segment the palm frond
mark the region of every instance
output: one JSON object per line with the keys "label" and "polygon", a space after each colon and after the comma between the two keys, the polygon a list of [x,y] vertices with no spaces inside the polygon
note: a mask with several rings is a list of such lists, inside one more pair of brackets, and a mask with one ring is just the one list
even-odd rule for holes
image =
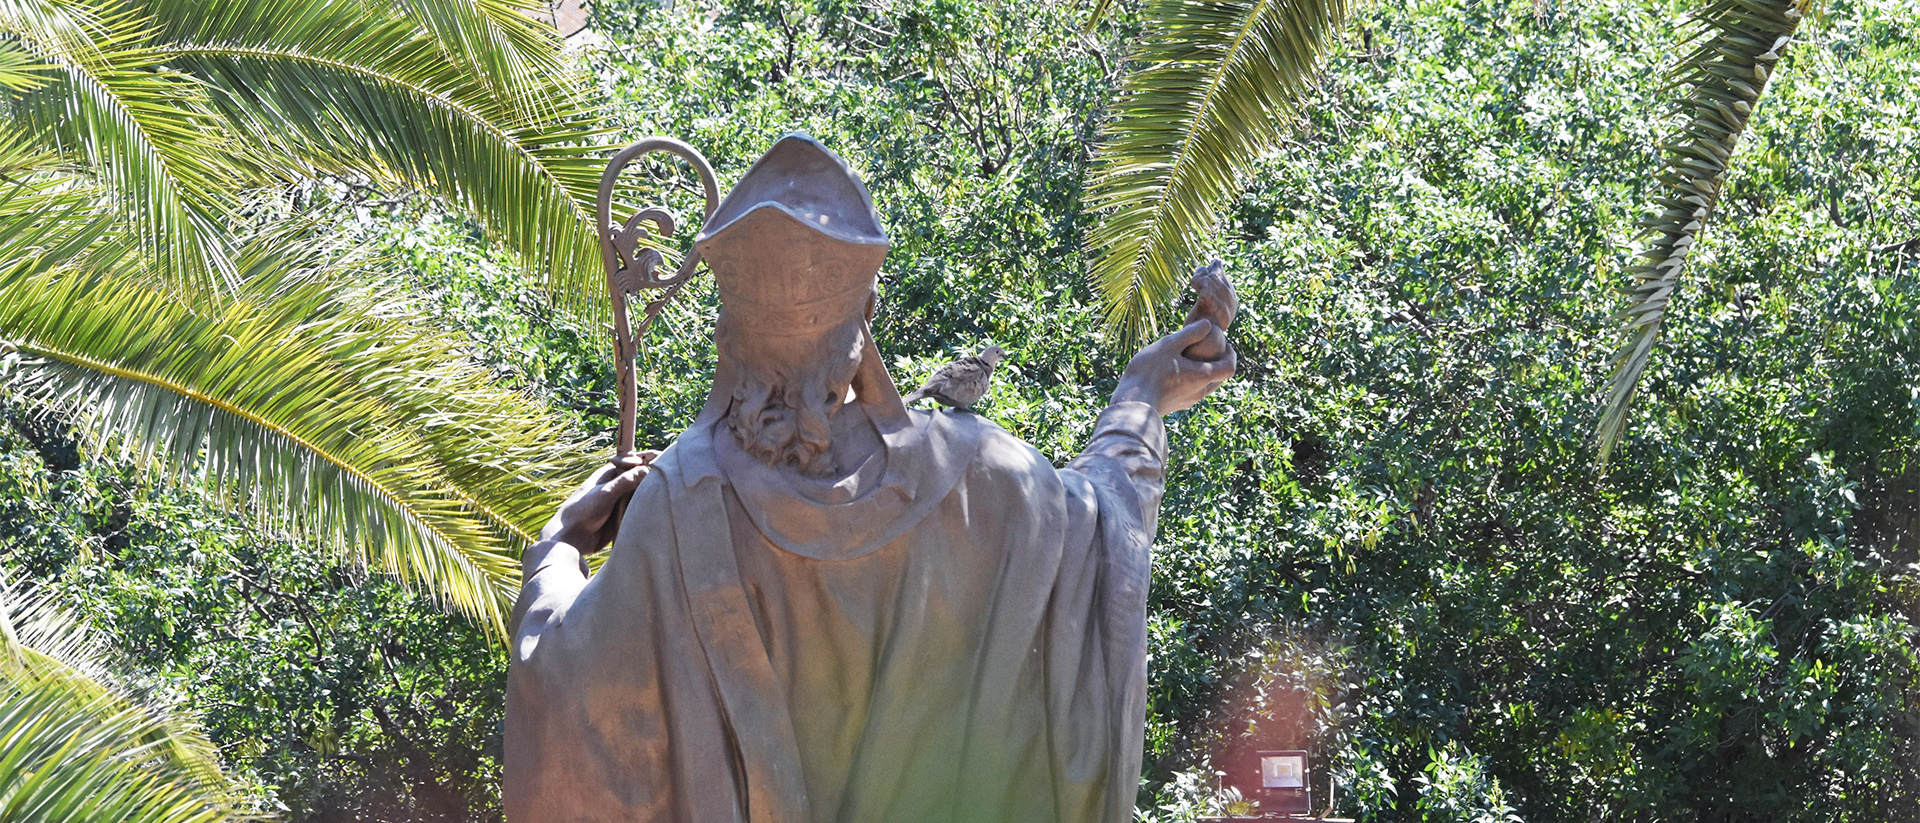
{"label": "palm frond", "polygon": [[1088,242],[1096,256],[1090,275],[1111,326],[1133,341],[1149,337],[1159,330],[1157,315],[1185,281],[1190,265],[1200,259],[1223,205],[1238,191],[1249,168],[1280,143],[1329,43],[1345,23],[1348,0],[1149,0],[1141,12],[1147,28],[1135,57],[1145,65],[1130,76],[1105,141],[1097,153],[1087,205],[1099,216]]}
{"label": "palm frond", "polygon": [[555,101],[544,96],[552,90],[548,78],[565,73],[559,57],[560,39],[554,28],[537,20],[536,13],[546,11],[544,4],[517,0],[393,0],[409,16],[424,21],[448,56],[485,79],[500,99],[519,109],[538,112],[550,104],[578,102],[573,100]]}
{"label": "palm frond", "polygon": [[232,493],[235,507],[336,549],[346,559],[422,587],[497,632],[518,579],[516,555],[592,458],[525,398],[496,388],[483,371],[466,363],[452,334],[428,329],[394,306],[391,291],[342,289],[340,270],[287,271],[293,261],[283,241],[265,240],[242,248],[238,269],[281,272],[243,287],[237,298],[186,294],[154,287],[121,268],[20,273],[0,277],[0,335],[16,353],[10,374],[0,378],[10,390],[78,418],[102,442],[123,441],[131,458],[149,460]]}
{"label": "palm frond", "polygon": [[307,226],[241,237],[226,216],[244,184],[321,172],[365,175],[382,184],[419,188],[476,218],[540,271],[570,306],[589,316],[603,311],[589,208],[597,186],[600,130],[580,76],[558,66],[557,41],[539,24],[519,17],[523,0],[0,0],[0,39],[2,72],[41,72],[48,80],[4,85],[0,106],[18,128],[0,133],[0,388],[74,417],[101,442],[207,482],[265,522],[324,543],[359,565],[396,574],[496,630],[517,582],[516,553],[593,459],[564,427],[466,361],[463,339],[420,323],[390,282]]}
{"label": "palm frond", "polygon": [[582,71],[563,64],[550,28],[524,15],[526,0],[159,0],[123,4],[106,0],[0,0],[0,44],[17,43],[25,59],[0,58],[0,80],[30,75],[8,67],[29,58],[50,67],[34,88],[0,95],[0,110],[71,157],[83,160],[126,207],[146,257],[156,259],[173,280],[233,285],[233,267],[222,230],[238,189],[273,176],[296,179],[317,172],[366,176],[382,186],[426,192],[476,220],[517,254],[567,309],[590,320],[604,313],[591,211],[607,134]]}
{"label": "palm frond", "polygon": [[[575,434],[528,396],[498,388],[484,371],[469,365],[467,339],[423,323],[398,279],[385,276],[386,262],[338,236],[322,235],[320,228],[291,222],[262,232],[248,243],[241,260],[246,278],[242,297],[272,311],[260,315],[284,326],[307,325],[323,319],[351,321],[366,339],[399,349],[429,367],[403,375],[383,375],[368,387],[379,392],[471,508],[502,541],[517,548],[532,543],[540,527],[569,489],[600,460]],[[332,356],[353,361],[364,356],[357,348],[342,346]],[[352,289],[341,285],[342,269],[361,271]]]}
{"label": "palm frond", "polygon": [[190,712],[154,698],[151,693],[136,687],[119,674],[106,643],[82,620],[38,592],[19,586],[0,574],[0,680],[16,683],[31,682],[64,689],[75,705],[115,715],[127,712],[144,714],[150,722],[145,732],[125,742],[152,750],[158,759],[154,765],[174,779],[190,781],[212,797],[223,797],[231,787],[220,766],[219,753]]}
{"label": "palm frond", "polygon": [[1088,16],[1085,26],[1090,31],[1106,18],[1112,9],[1115,0],[1096,0],[1094,6]]}
{"label": "palm frond", "polygon": [[550,115],[556,108],[577,105],[586,84],[555,81],[579,78],[560,58],[561,43],[555,30],[535,17],[541,5],[526,0],[145,0],[144,7],[164,32],[165,42],[183,44],[243,43],[255,46],[304,47],[309,53],[337,57],[348,63],[374,65],[391,72],[413,58],[405,53],[386,56],[384,62],[367,63],[383,56],[336,53],[328,46],[351,42],[353,35],[337,28],[396,27],[430,46],[439,70],[465,78],[490,99],[490,105],[517,118],[536,119]]}
{"label": "palm frond", "polygon": [[39,147],[26,133],[0,133],[0,272],[17,267],[41,269],[77,258],[103,237],[118,216],[96,187],[62,163],[57,153]]}
{"label": "palm frond", "polygon": [[587,79],[567,69],[544,69],[531,79],[517,81],[520,97],[542,100],[537,108],[504,98],[463,63],[446,58],[444,42],[410,16],[372,14],[356,0],[221,0],[189,39],[171,39],[166,47],[172,63],[207,83],[218,111],[233,131],[275,142],[282,154],[334,172],[358,172],[395,187],[419,189],[472,217],[517,254],[568,309],[589,319],[603,313],[597,244],[591,218],[607,133],[598,110],[586,102]]}
{"label": "palm frond", "polygon": [[220,283],[232,273],[220,228],[225,220],[226,195],[239,173],[201,85],[169,64],[168,55],[149,45],[154,33],[148,19],[94,0],[0,0],[0,34],[13,38],[36,60],[51,66],[50,81],[21,94],[0,97],[12,123],[51,142],[71,158],[83,159],[129,214],[146,255],[158,262],[162,273],[180,283]]}
{"label": "palm frond", "polygon": [[0,821],[114,821],[118,823],[220,823],[255,819],[234,809],[224,797],[172,772],[162,747],[151,741],[166,732],[150,714],[107,698],[91,702],[79,701],[65,682],[36,678],[0,678]]}
{"label": "palm frond", "polygon": [[1691,50],[1672,69],[1670,89],[1681,94],[1676,104],[1680,126],[1676,135],[1663,144],[1664,162],[1658,180],[1662,193],[1653,202],[1658,211],[1641,220],[1643,249],[1627,272],[1633,282],[1628,291],[1630,304],[1615,317],[1626,322],[1621,332],[1628,338],[1615,356],[1604,410],[1595,435],[1602,464],[1624,434],[1628,411],[1661,332],[1664,320],[1687,261],[1718,203],[1729,162],[1777,63],[1788,47],[1805,11],[1799,0],[1715,0],[1692,16]]}

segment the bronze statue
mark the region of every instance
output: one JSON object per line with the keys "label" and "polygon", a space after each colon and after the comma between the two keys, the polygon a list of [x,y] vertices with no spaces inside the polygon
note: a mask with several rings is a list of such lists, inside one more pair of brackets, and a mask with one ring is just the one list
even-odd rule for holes
{"label": "bronze statue", "polygon": [[[721,290],[714,388],[698,418],[665,452],[629,454],[597,473],[559,510],[525,558],[525,584],[513,614],[503,797],[512,823],[627,821],[710,823],[907,823],[911,821],[1125,821],[1131,818],[1144,746],[1147,570],[1167,446],[1160,416],[1193,405],[1232,375],[1236,357],[1223,338],[1230,316],[1201,317],[1133,356],[1083,455],[1058,470],[1033,448],[972,412],[906,409],[870,333],[878,271],[889,245],[865,187],[835,154],[804,135],[783,136],[709,215],[695,243]],[[612,543],[606,563],[590,578],[582,555]],[[1189,350],[1220,353],[1210,361],[1188,359]]]}

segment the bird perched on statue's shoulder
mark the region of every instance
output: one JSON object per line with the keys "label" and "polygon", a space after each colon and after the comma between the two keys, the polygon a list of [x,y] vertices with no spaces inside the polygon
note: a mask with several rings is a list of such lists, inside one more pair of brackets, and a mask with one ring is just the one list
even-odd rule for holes
{"label": "bird perched on statue's shoulder", "polygon": [[963,358],[939,367],[923,386],[903,398],[903,402],[910,405],[924,398],[930,398],[941,404],[967,411],[986,394],[994,367],[1005,358],[1005,351],[996,345],[989,345],[978,355]]}

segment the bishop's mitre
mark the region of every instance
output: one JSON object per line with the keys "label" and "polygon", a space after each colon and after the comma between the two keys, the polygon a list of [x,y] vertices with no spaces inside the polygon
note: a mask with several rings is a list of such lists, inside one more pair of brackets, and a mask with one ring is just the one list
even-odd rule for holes
{"label": "bishop's mitre", "polygon": [[839,156],[808,135],[794,133],[783,136],[745,174],[712,214],[694,242],[716,278],[724,311],[759,334],[800,335],[824,333],[855,317],[864,318],[868,300],[875,292],[878,272],[890,246],[871,198],[862,181]]}

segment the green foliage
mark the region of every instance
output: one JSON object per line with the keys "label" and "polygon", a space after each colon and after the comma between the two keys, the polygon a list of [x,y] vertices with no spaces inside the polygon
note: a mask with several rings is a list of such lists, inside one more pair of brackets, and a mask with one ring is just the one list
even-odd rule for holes
{"label": "green foliage", "polygon": [[384,577],[358,575],[308,544],[288,541],[247,521],[220,515],[218,502],[201,491],[160,483],[129,467],[79,459],[80,442],[61,438],[58,428],[18,416],[17,407],[0,433],[0,556],[15,575],[37,579],[41,590],[71,603],[116,644],[136,691],[167,698],[194,712],[245,790],[242,798],[260,811],[297,820],[354,819],[374,820],[497,819],[499,725],[503,702],[505,656],[498,642],[476,626]]}
{"label": "green foliage", "polygon": [[456,341],[412,321],[393,287],[380,287],[371,260],[311,245],[291,256],[288,232],[266,232],[238,249],[232,258],[242,272],[238,299],[172,292],[145,285],[139,272],[60,268],[0,277],[0,326],[16,337],[6,350],[16,356],[4,374],[12,394],[81,421],[97,438],[122,437],[119,457],[158,463],[180,475],[199,475],[265,524],[287,528],[353,561],[425,587],[499,633],[516,585],[515,551],[529,543],[567,484],[593,461],[519,394],[495,389],[481,371],[461,365]]}
{"label": "green foliage", "polygon": [[[1619,3],[1535,17],[1528,8],[1435,6],[1364,20],[1380,50],[1333,73],[1315,132],[1251,186],[1235,227],[1252,242],[1228,266],[1244,273],[1246,317],[1236,337],[1251,377],[1225,402],[1197,410],[1176,432],[1193,444],[1169,474],[1191,478],[1162,518],[1163,602],[1197,652],[1156,673],[1156,703],[1185,735],[1205,729],[1247,649],[1279,617],[1308,620],[1358,651],[1351,689],[1336,691],[1328,738],[1358,808],[1386,819],[1459,819],[1428,802],[1435,752],[1455,744],[1525,820],[1584,818],[1597,807],[1631,819],[1886,819],[1913,805],[1911,619],[1885,597],[1912,543],[1859,529],[1855,505],[1912,480],[1915,283],[1879,247],[1920,227],[1906,192],[1917,178],[1910,126],[1920,105],[1906,81],[1919,54],[1895,4],[1835,7],[1832,18],[1848,38],[1819,41],[1750,127],[1748,151],[1783,159],[1732,172],[1723,211],[1727,251],[1695,257],[1695,277],[1722,285],[1668,327],[1675,364],[1649,371],[1648,390],[1671,409],[1626,443],[1628,468],[1596,476],[1583,435],[1605,368],[1592,311],[1645,186],[1660,126],[1635,116],[1659,90],[1643,84],[1668,33],[1657,10]],[[1861,132],[1812,129],[1842,88]],[[1827,201],[1889,203],[1872,218],[1828,219]],[[1859,163],[1879,172],[1840,183],[1838,170]],[[1717,639],[1739,625],[1744,646]]]}
{"label": "green foliage", "polygon": [[1462,823],[1519,823],[1522,819],[1509,804],[1497,778],[1489,774],[1485,760],[1465,752],[1457,741],[1449,741],[1442,749],[1429,752],[1430,762],[1424,774],[1414,778],[1421,792],[1415,807],[1428,819],[1458,821]]}
{"label": "green foliage", "polygon": [[11,586],[0,576],[0,745],[0,820],[112,820],[199,823],[248,819],[234,809],[218,760],[190,713],[149,699],[141,701],[109,667],[112,655],[79,619],[36,592]]}
{"label": "green foliage", "polygon": [[515,0],[427,0],[368,3],[347,0],[75,2],[7,0],[0,8],[0,104],[10,121],[88,170],[115,196],[130,234],[171,280],[199,286],[229,286],[237,270],[225,229],[241,212],[241,191],[332,173],[385,189],[415,188],[472,217],[508,246],[573,310],[592,316],[600,290],[589,208],[597,185],[599,114],[587,95],[587,81],[560,59],[556,34],[529,17],[535,7]]}
{"label": "green foliage", "polygon": [[[1379,820],[1588,819],[1596,808],[1630,819],[1887,819],[1914,803],[1911,618],[1891,597],[1913,548],[1860,528],[1860,503],[1910,481],[1915,453],[1916,292],[1899,239],[1920,235],[1913,146],[1919,103],[1908,82],[1920,56],[1901,0],[1836,6],[1754,119],[1720,205],[1724,240],[1690,260],[1705,296],[1666,326],[1672,363],[1651,365],[1644,384],[1668,411],[1623,442],[1627,467],[1597,476],[1587,435],[1608,370],[1603,306],[1640,204],[1658,189],[1660,73],[1682,41],[1665,6],[1435,3],[1365,12],[1352,42],[1335,49],[1297,142],[1259,164],[1224,229],[1245,309],[1234,333],[1243,376],[1170,427],[1175,447],[1155,564],[1149,767],[1142,807],[1198,810],[1173,775],[1208,771],[1211,754],[1259,732],[1258,696],[1280,660],[1314,660],[1319,757],[1340,780],[1340,810]],[[1081,288],[1079,191],[1064,179],[1087,166],[1012,162],[987,174],[960,118],[924,92],[943,68],[889,51],[927,18],[942,21],[926,41],[970,32],[1006,66],[1074,31],[1072,19],[1036,19],[1026,44],[983,36],[1000,6],[813,7],[786,20],[754,7],[721,7],[717,14],[607,9],[611,75],[640,132],[677,134],[708,150],[726,179],[787,128],[813,131],[865,172],[897,245],[883,273],[880,343],[905,383],[951,352],[990,341],[1009,348],[1013,370],[981,409],[1059,461],[1073,454],[1122,357],[1091,336],[1099,301]],[[710,302],[688,301],[654,342],[652,415],[671,433],[698,401]],[[1068,111],[1113,87],[1111,46],[1059,58],[1050,85],[1025,85],[1021,111]],[[1085,131],[1034,129],[1034,155],[1071,158]],[[1717,639],[1729,612],[1747,614],[1744,646]],[[1300,653],[1274,656],[1273,638],[1290,637]]]}
{"label": "green foliage", "polygon": [[45,681],[25,683],[0,683],[0,742],[5,744],[0,760],[0,820],[17,821],[63,820],[113,820],[131,823],[205,823],[247,819],[198,797],[192,784],[170,779],[155,767],[156,749],[126,743],[153,732],[150,718],[130,710],[114,711],[100,704],[75,704],[67,691]]}
{"label": "green foliage", "polygon": [[579,203],[595,188],[591,117],[582,77],[561,63],[554,38],[514,3],[152,2],[124,8],[21,0],[0,5],[0,38],[10,56],[0,106],[24,129],[0,139],[0,392],[72,418],[134,457],[210,482],[263,522],[321,542],[336,554],[415,582],[498,632],[518,574],[512,554],[529,542],[569,478],[592,461],[555,421],[466,364],[458,339],[417,325],[377,262],[341,252],[323,202],[292,218],[278,197],[250,194],[247,187],[332,175],[351,186],[421,187],[443,205],[462,210],[555,284],[578,290],[595,248]]}

